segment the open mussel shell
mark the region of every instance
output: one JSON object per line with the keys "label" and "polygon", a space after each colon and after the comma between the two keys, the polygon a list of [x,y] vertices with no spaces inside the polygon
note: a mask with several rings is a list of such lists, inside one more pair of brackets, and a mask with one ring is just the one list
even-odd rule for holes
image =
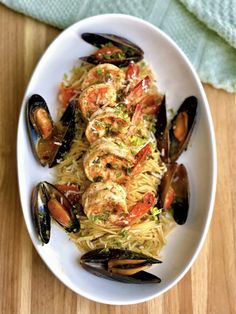
{"label": "open mussel shell", "polygon": [[[65,195],[58,190],[55,186],[45,181],[41,183],[44,187],[45,195],[46,195],[47,205],[50,215],[56,221],[67,231],[70,232],[78,232],[80,229],[80,225],[79,221],[76,216],[75,208],[69,201],[65,196]],[[59,207],[55,208],[51,208],[50,203],[48,203],[52,200],[56,200]]]}
{"label": "open mussel shell", "polygon": [[96,33],[83,33],[81,36],[85,41],[93,45],[98,48],[102,48],[105,45],[109,43],[125,51],[127,50],[127,57],[139,54],[142,55],[144,54],[143,50],[138,46],[132,42],[123,37],[112,34]]}
{"label": "open mussel shell", "polygon": [[34,189],[32,193],[31,202],[31,208],[33,217],[33,221],[40,241],[45,244],[46,244],[50,241],[51,220],[48,209],[47,204],[47,197],[45,193],[45,188],[43,184],[39,183]]}
{"label": "open mussel shell", "polygon": [[156,132],[157,146],[161,154],[161,159],[166,163],[172,163],[176,161],[185,148],[186,150],[188,143],[192,133],[195,122],[197,110],[197,99],[195,96],[191,96],[186,98],[178,110],[177,113],[170,123],[170,126],[168,126],[167,119],[165,97],[160,105],[157,116]]}
{"label": "open mussel shell", "polygon": [[104,63],[111,63],[116,66],[122,68],[120,67],[124,67],[128,66],[131,61],[135,62],[136,63],[142,60],[144,58],[141,56],[137,56],[128,58],[120,59],[113,59],[103,60],[105,59],[100,60],[96,59],[97,58],[93,55],[86,57],[82,57],[80,58],[81,60],[89,63],[92,64],[96,65]]}
{"label": "open mussel shell", "polygon": [[45,166],[48,162],[49,157],[47,153],[40,155],[38,153],[38,145],[40,141],[45,142],[52,136],[53,130],[53,122],[47,105],[43,97],[37,94],[33,94],[29,99],[27,103],[26,110],[26,116],[28,131],[29,136],[33,152],[36,158],[42,166]]}
{"label": "open mussel shell", "polygon": [[172,205],[173,211],[173,215],[176,222],[181,225],[185,223],[187,219],[189,208],[189,184],[188,177],[186,169],[183,164],[182,164],[177,167],[177,168],[174,174],[172,182],[172,187],[175,193],[174,201],[173,201]]}
{"label": "open mussel shell", "polygon": [[156,126],[156,131],[155,135],[157,140],[157,147],[159,150],[161,155],[161,159],[166,163],[168,162],[169,150],[169,144],[170,146],[169,139],[169,131],[167,127],[167,120],[166,105],[166,101],[165,94],[159,107]]}
{"label": "open mussel shell", "polygon": [[106,279],[117,281],[124,283],[135,284],[156,283],[160,283],[162,280],[158,277],[150,273],[143,271],[141,271],[131,276],[126,276],[117,274],[113,274],[113,273],[108,271],[103,268],[96,268],[92,266],[85,264],[81,264],[82,267],[89,272],[99,277]]}
{"label": "open mussel shell", "polygon": [[109,248],[111,249],[97,249],[90,251],[86,253],[81,257],[81,261],[86,262],[99,263],[103,263],[108,261],[111,259],[127,259],[138,260],[143,259],[147,261],[152,264],[157,263],[161,263],[161,261],[157,259],[151,257],[144,254],[135,252],[130,250],[126,250],[114,248]]}
{"label": "open mussel shell", "polygon": [[28,132],[32,148],[35,156],[42,166],[48,165],[49,167],[53,167],[61,161],[69,150],[71,146],[75,131],[75,119],[76,101],[74,100],[70,102],[59,122],[55,124],[53,122],[49,110],[45,101],[42,96],[35,94],[30,97],[26,107],[26,113]]}
{"label": "open mussel shell", "polygon": [[88,57],[82,57],[81,59],[89,63],[95,64],[104,63],[111,63],[119,67],[124,67],[128,65],[131,61],[138,62],[143,59],[143,54],[144,54],[143,50],[132,42],[122,37],[112,34],[90,33],[84,33],[80,36],[87,42],[98,48],[102,48],[108,44],[112,45],[121,49],[125,57],[121,58],[108,59],[106,58],[99,60],[96,57],[96,55],[86,56]]}
{"label": "open mussel shell", "polygon": [[[180,155],[187,146],[194,127],[197,109],[197,104],[198,102],[196,96],[191,96],[186,98],[178,110],[176,115],[171,122],[171,125],[169,133],[170,139],[170,146],[169,157],[171,162],[176,161]],[[182,129],[179,140],[176,137],[175,132],[179,124],[181,130]]]}
{"label": "open mussel shell", "polygon": [[78,232],[80,229],[80,225],[79,221],[76,216],[75,207],[71,205],[68,199],[54,186],[45,181],[38,184],[33,191],[31,201],[31,206],[33,217],[33,219],[40,241],[45,244],[49,242],[50,237],[51,221],[51,217],[61,225],[66,231],[71,232]]}
{"label": "open mussel shell", "polygon": [[56,126],[59,131],[58,133],[62,133],[61,139],[60,137],[59,140],[59,144],[53,154],[49,162],[49,166],[50,168],[54,166],[64,159],[65,155],[70,149],[75,133],[75,116],[76,104],[77,104],[75,100],[72,100],[67,107],[59,122]]}
{"label": "open mussel shell", "polygon": [[174,220],[181,225],[185,223],[187,219],[189,210],[189,182],[188,178],[187,171],[183,164],[172,163],[167,166],[167,170],[162,179],[159,189],[159,196],[160,194],[159,202],[159,206],[168,211],[172,207]]}
{"label": "open mussel shell", "polygon": [[151,274],[142,270],[149,268],[152,264],[161,263],[161,261],[146,255],[128,250],[116,249],[110,248],[112,249],[98,249],[88,252],[82,256],[80,262],[82,267],[93,274],[106,279],[114,280],[126,283],[157,283],[161,282],[161,279]]}

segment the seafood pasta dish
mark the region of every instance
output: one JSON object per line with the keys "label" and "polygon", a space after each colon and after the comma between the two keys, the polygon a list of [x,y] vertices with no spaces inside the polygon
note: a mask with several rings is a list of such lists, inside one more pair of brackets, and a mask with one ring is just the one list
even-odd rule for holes
{"label": "seafood pasta dish", "polygon": [[55,123],[50,114],[46,101],[41,95],[33,94],[27,102],[27,120],[29,135],[34,155],[42,166],[55,167],[54,181],[50,183],[45,181],[39,183],[33,190],[31,203],[33,218],[39,240],[45,245],[50,239],[51,218],[62,226],[84,255],[81,258],[81,266],[96,275],[124,282],[137,283],[161,282],[160,278],[143,271],[156,263],[160,263],[160,251],[166,243],[166,236],[176,224],[184,224],[187,220],[189,205],[189,188],[187,171],[184,165],[176,162],[181,153],[186,149],[195,121],[198,100],[193,96],[186,98],[172,117],[172,121],[167,122],[166,98],[163,91],[159,91],[155,73],[144,59],[144,52],[138,46],[124,38],[115,35],[84,33],[81,38],[98,48],[93,55],[81,58],[71,71],[65,74],[63,80],[59,85],[58,94],[59,103],[58,110],[59,120]]}

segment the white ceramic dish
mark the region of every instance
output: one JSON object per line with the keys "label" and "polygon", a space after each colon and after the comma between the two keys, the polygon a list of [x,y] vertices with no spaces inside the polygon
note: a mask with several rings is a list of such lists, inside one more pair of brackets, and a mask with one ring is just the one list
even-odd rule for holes
{"label": "white ceramic dish", "polygon": [[[33,74],[25,94],[19,119],[17,145],[19,188],[24,217],[30,236],[35,247],[41,257],[53,273],[66,285],[77,293],[92,300],[109,304],[132,304],[142,302],[158,296],[176,284],[190,268],[201,248],[209,226],[213,210],[216,184],[216,153],[214,131],[208,103],[202,86],[193,68],[183,53],[170,38],[152,25],[137,18],[117,14],[113,15],[109,14],[88,18],[73,25],[60,34],[43,55]],[[186,96],[195,95],[199,101],[197,121],[187,152],[183,153],[180,159],[186,165],[190,180],[190,188],[191,194],[189,215],[185,225],[177,227],[168,237],[168,242],[162,253],[162,263],[150,270],[162,279],[161,284],[135,285],[125,284],[99,278],[83,270],[78,263],[81,254],[62,229],[53,223],[50,244],[42,246],[38,241],[32,221],[30,207],[30,199],[32,188],[40,181],[46,180],[52,181],[53,170],[41,167],[34,159],[27,134],[25,119],[25,105],[28,98],[35,93],[41,94],[46,100],[52,115],[56,113],[58,103],[57,99],[58,85],[62,78],[64,73],[69,71],[79,57],[91,54],[95,49],[80,38],[80,34],[84,32],[94,32],[113,33],[128,38],[144,50],[146,59],[156,73],[158,88],[166,94],[168,106],[176,109]]]}

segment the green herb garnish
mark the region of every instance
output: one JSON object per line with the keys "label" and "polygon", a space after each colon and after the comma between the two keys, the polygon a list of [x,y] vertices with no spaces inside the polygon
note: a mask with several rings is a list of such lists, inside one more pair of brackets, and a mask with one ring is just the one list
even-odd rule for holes
{"label": "green herb garnish", "polygon": [[127,237],[128,235],[128,230],[127,229],[123,229],[119,231],[119,235],[123,238]]}
{"label": "green herb garnish", "polygon": [[97,69],[96,74],[97,72],[97,75],[101,76],[103,74],[103,70],[101,69]]}
{"label": "green herb garnish", "polygon": [[153,216],[157,216],[162,213],[162,208],[158,209],[157,207],[152,207],[150,211],[152,215]]}

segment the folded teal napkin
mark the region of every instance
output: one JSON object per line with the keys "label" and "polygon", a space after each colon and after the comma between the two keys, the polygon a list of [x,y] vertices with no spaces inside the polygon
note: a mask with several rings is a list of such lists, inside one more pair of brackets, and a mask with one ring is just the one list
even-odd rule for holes
{"label": "folded teal napkin", "polygon": [[217,88],[222,88],[229,92],[236,92],[236,0],[111,0],[42,0],[38,1],[22,0],[0,0],[0,2],[15,10],[62,29],[86,17],[104,13],[120,13],[133,15],[145,19],[161,29],[171,37],[182,49],[188,57],[197,71],[202,82],[210,83]]}

